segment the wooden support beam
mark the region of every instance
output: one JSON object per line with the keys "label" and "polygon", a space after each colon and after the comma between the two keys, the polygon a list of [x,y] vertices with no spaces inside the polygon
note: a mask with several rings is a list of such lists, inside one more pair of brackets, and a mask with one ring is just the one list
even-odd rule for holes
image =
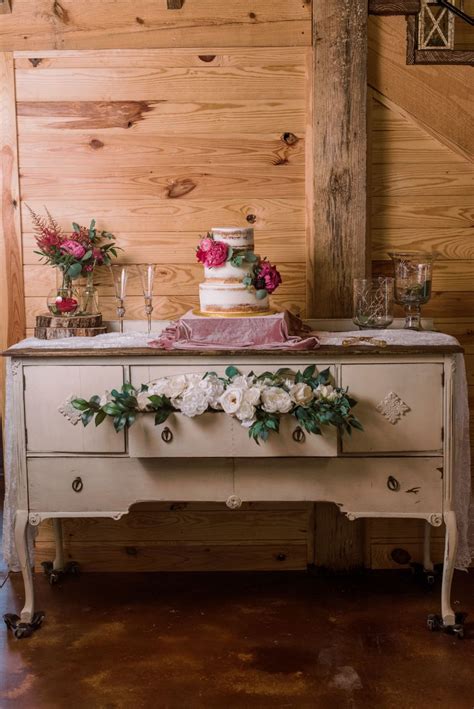
{"label": "wooden support beam", "polygon": [[0,14],[5,14],[10,13],[12,12],[11,1],[12,0],[0,0]]}
{"label": "wooden support beam", "polygon": [[[0,192],[1,196],[0,221],[0,351],[23,338],[25,333],[25,319],[21,233],[19,183],[14,72],[13,57],[12,53],[0,53]],[[0,375],[0,386],[3,379]]]}
{"label": "wooden support beam", "polygon": [[374,15],[415,15],[419,13],[421,9],[421,4],[420,0],[369,0],[369,14]]}
{"label": "wooden support beam", "polygon": [[[366,275],[370,268],[370,253],[367,236],[367,142],[366,109],[367,81],[367,0],[314,2],[313,30],[312,71],[308,71],[309,91],[313,98],[309,109],[307,136],[307,161],[313,168],[307,187],[308,212],[307,265],[307,310],[309,316],[346,317],[352,314],[352,278]],[[317,504],[315,508],[315,565],[347,570],[364,564],[364,523],[360,520],[349,522],[335,505]]]}
{"label": "wooden support beam", "polygon": [[308,317],[349,317],[352,311],[352,282],[355,277],[363,277],[369,269],[367,235],[366,175],[367,151],[366,109],[367,79],[367,3],[363,0],[348,3],[344,0],[315,3],[313,18],[313,52],[312,93],[314,97],[312,155],[307,155],[313,165],[312,192],[312,207],[308,215],[309,229],[307,261],[308,265]]}

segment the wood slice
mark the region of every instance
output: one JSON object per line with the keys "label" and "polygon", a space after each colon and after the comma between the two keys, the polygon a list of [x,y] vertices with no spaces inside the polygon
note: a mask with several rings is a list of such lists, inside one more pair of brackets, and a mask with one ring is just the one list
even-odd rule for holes
{"label": "wood slice", "polygon": [[55,339],[75,337],[93,337],[97,335],[105,334],[107,331],[107,326],[103,326],[99,327],[51,327],[35,327],[35,338],[48,340]]}
{"label": "wood slice", "polygon": [[70,316],[54,316],[47,314],[36,316],[36,327],[51,328],[94,328],[102,326],[102,316],[100,313],[93,315],[89,314]]}

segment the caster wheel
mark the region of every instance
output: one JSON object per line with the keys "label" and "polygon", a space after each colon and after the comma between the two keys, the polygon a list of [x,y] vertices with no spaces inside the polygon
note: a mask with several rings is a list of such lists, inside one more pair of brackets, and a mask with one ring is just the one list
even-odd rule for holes
{"label": "caster wheel", "polygon": [[427,573],[425,576],[425,581],[428,586],[431,586],[435,584],[436,578],[435,580],[435,575],[432,573]]}
{"label": "caster wheel", "polygon": [[31,636],[31,629],[27,626],[20,626],[16,628],[15,628],[13,632],[16,639],[20,639]]}
{"label": "caster wheel", "polygon": [[58,572],[54,571],[50,572],[48,580],[50,585],[55,585],[59,582],[60,578],[60,574]]}
{"label": "caster wheel", "polygon": [[46,575],[48,575],[53,569],[53,563],[50,561],[45,561],[41,563],[41,565],[43,569],[43,573]]}
{"label": "caster wheel", "polygon": [[72,574],[70,575],[78,576],[80,573],[80,567],[78,563],[76,562],[70,562],[67,566],[67,570],[66,568],[67,573]]}
{"label": "caster wheel", "polygon": [[452,625],[452,631],[459,639],[463,639],[464,637],[464,628],[462,624],[460,624],[456,623],[453,627]]}
{"label": "caster wheel", "polygon": [[429,615],[427,619],[427,628],[432,632],[436,631],[440,629],[440,620],[438,616],[434,615]]}

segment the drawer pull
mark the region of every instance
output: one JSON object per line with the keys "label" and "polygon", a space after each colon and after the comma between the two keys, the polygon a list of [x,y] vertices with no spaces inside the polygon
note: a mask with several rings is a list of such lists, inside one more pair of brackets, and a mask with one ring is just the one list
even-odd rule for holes
{"label": "drawer pull", "polygon": [[77,493],[81,492],[82,491],[84,486],[81,477],[77,477],[73,480],[72,485],[72,489]]}
{"label": "drawer pull", "polygon": [[302,443],[305,441],[306,437],[304,432],[300,426],[297,426],[293,432],[292,437],[295,442]]}
{"label": "drawer pull", "polygon": [[389,476],[387,482],[387,486],[389,490],[394,491],[399,491],[400,489],[400,484],[397,479],[392,476]]}
{"label": "drawer pull", "polygon": [[275,558],[277,559],[275,560],[282,562],[280,561],[285,561],[287,557],[285,553],[279,552],[281,553],[277,553]]}
{"label": "drawer pull", "polygon": [[162,430],[161,436],[162,440],[166,443],[171,443],[173,439],[173,433],[170,428],[166,427]]}

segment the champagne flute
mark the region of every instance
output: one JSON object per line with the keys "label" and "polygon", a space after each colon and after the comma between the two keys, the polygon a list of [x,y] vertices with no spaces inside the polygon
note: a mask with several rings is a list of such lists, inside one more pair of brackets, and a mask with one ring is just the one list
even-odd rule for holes
{"label": "champagne flute", "polygon": [[125,314],[125,309],[124,305],[126,296],[126,290],[128,273],[127,266],[120,264],[114,264],[109,266],[113,281],[115,296],[117,303],[117,314],[120,324],[120,333],[123,333],[123,322]]}
{"label": "champagne flute", "polygon": [[152,298],[153,300],[153,287],[156,264],[140,264],[136,266],[140,276],[141,283],[145,304],[145,311],[148,322],[148,335],[151,331],[151,322],[153,307]]}

